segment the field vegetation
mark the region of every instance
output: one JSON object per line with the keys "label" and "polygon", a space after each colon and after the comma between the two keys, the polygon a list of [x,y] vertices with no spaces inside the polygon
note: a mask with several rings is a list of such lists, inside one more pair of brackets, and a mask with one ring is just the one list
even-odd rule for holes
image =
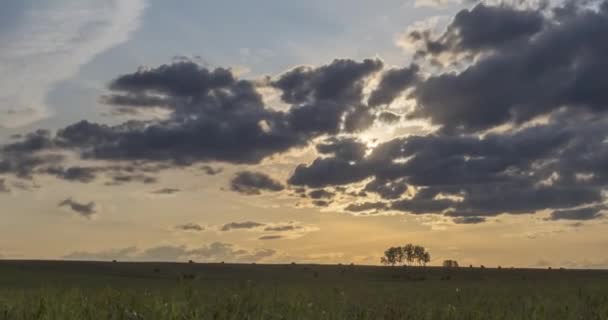
{"label": "field vegetation", "polygon": [[608,271],[550,270],[415,267],[394,266],[380,267],[345,265],[253,265],[178,263],[64,262],[0,261],[0,319],[278,319],[509,319],[608,319]]}

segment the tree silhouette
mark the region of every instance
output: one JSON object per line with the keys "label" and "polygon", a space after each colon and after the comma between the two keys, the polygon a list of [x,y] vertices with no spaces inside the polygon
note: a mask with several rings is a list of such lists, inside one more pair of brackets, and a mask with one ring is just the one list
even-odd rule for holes
{"label": "tree silhouette", "polygon": [[403,253],[402,248],[398,247],[390,247],[384,252],[384,256],[381,259],[381,263],[388,265],[395,266],[396,264],[400,264],[403,260]]}
{"label": "tree silhouette", "polygon": [[420,266],[426,266],[426,264],[430,262],[431,258],[430,254],[424,247],[417,245],[407,244],[402,247],[390,247],[384,252],[384,256],[380,259],[382,264],[394,266],[398,264],[411,265],[416,263]]}
{"label": "tree silhouette", "polygon": [[459,266],[458,262],[454,260],[445,260],[443,263],[443,267],[448,268],[458,268]]}
{"label": "tree silhouette", "polygon": [[406,261],[407,266],[408,265],[411,265],[414,261],[415,260],[414,245],[410,244],[406,244],[402,249],[403,249],[403,255]]}

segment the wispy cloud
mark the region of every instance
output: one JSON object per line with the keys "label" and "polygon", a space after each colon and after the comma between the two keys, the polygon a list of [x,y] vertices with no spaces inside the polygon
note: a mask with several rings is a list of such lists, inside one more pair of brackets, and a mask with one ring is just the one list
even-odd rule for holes
{"label": "wispy cloud", "polygon": [[146,5],[146,0],[70,1],[65,0],[26,9],[18,23],[9,27],[10,31],[0,33],[0,73],[7,76],[0,78],[0,127],[19,127],[50,116],[52,112],[45,102],[47,95],[58,82],[68,79],[76,74],[82,66],[88,63],[97,55],[127,40],[132,32],[138,27],[141,15]]}

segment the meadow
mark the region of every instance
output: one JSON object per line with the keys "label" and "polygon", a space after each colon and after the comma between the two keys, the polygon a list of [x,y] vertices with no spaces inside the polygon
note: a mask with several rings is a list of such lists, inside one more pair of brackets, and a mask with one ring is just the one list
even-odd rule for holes
{"label": "meadow", "polygon": [[254,265],[179,263],[65,262],[39,261],[0,261],[0,319],[252,319],[491,319],[608,319],[608,272],[580,270],[485,269],[463,267],[456,269],[429,267],[382,267],[339,265]]}

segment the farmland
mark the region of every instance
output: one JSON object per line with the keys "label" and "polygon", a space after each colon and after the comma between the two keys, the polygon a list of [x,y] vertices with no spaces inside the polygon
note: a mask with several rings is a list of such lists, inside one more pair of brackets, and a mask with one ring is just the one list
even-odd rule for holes
{"label": "farmland", "polygon": [[179,263],[65,262],[39,261],[2,261],[0,265],[0,319],[608,319],[608,271],[461,268],[457,269],[354,266],[348,265],[254,265]]}

